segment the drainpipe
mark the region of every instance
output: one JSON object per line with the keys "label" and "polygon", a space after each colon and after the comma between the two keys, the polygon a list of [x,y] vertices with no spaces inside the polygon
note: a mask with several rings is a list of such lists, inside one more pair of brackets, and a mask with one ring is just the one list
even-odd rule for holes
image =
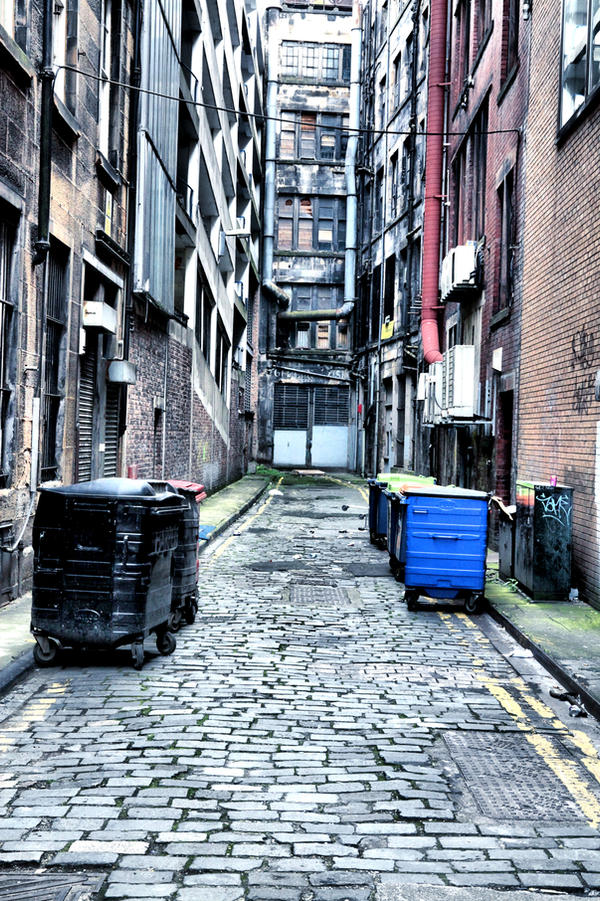
{"label": "drainpipe", "polygon": [[[273,270],[274,230],[275,206],[276,141],[277,97],[277,83],[276,79],[278,46],[271,40],[269,46],[267,61],[267,81],[265,145],[264,211],[263,216],[263,286],[272,284]],[[274,4],[267,11],[267,34],[270,26],[274,24],[280,8],[278,4]]]}
{"label": "drainpipe", "polygon": [[52,44],[53,0],[44,0],[42,62],[42,66],[40,74],[41,90],[40,133],[40,150],[38,196],[38,222],[37,239],[34,245],[35,253],[33,259],[33,266],[45,262],[50,247],[49,232],[51,180],[51,147],[54,75],[52,64]]}
{"label": "drainpipe", "polygon": [[447,0],[437,0],[431,7],[428,85],[427,103],[426,174],[423,229],[423,260],[421,330],[424,358],[428,364],[441,361],[438,313],[442,189],[442,171],[445,95],[445,68]]}

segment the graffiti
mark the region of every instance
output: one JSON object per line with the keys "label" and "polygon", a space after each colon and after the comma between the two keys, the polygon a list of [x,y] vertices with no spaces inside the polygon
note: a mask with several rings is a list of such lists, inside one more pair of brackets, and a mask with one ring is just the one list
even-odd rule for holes
{"label": "graffiti", "polygon": [[555,494],[548,495],[544,494],[538,494],[536,501],[541,505],[543,511],[542,514],[542,519],[552,519],[558,522],[563,526],[568,526],[570,522],[572,506],[570,498],[567,495]]}
{"label": "graffiti", "polygon": [[575,369],[577,365],[582,368],[590,368],[593,364],[593,358],[595,347],[595,337],[593,332],[588,332],[585,325],[572,336],[572,352],[571,369]]}
{"label": "graffiti", "polygon": [[579,415],[583,415],[588,413],[594,400],[595,380],[592,374],[588,378],[578,381],[575,386],[573,393],[573,411]]}

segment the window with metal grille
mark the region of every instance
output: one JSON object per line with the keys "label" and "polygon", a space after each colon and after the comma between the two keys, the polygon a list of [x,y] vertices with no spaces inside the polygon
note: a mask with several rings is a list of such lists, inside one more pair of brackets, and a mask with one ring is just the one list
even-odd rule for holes
{"label": "window with metal grille", "polygon": [[11,346],[11,331],[13,308],[11,293],[12,259],[15,245],[16,229],[8,222],[0,220],[0,487],[5,487],[9,469],[8,452],[8,418],[11,395],[11,389],[9,375],[9,361]]}
{"label": "window with metal grille", "polygon": [[307,111],[284,111],[281,115],[279,154],[281,159],[315,159],[331,161],[340,161],[344,159],[348,140],[348,115]]}
{"label": "window with metal grille", "polygon": [[314,425],[347,425],[349,410],[349,390],[347,386],[319,386],[314,388]]}
{"label": "window with metal grille", "polygon": [[308,425],[308,406],[309,390],[308,386],[295,384],[285,384],[279,383],[274,386],[274,412],[273,425],[274,429],[306,429]]}
{"label": "window with metal grille", "polygon": [[277,250],[321,251],[340,252],[345,249],[346,229],[346,206],[344,197],[293,197],[280,195],[278,202],[278,227]]}
{"label": "window with metal grille", "polygon": [[43,427],[41,473],[42,480],[55,479],[58,473],[58,446],[60,439],[58,432],[58,424],[60,405],[63,397],[62,390],[62,362],[63,356],[62,345],[66,322],[66,293],[68,256],[66,251],[53,243],[47,259],[48,271],[48,286],[46,320],[45,350],[42,409],[43,417]]}

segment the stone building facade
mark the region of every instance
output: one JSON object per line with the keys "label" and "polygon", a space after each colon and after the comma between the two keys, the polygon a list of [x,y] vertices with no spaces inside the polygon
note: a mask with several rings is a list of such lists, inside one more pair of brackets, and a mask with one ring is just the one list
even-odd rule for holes
{"label": "stone building facade", "polygon": [[0,604],[24,590],[31,572],[31,526],[38,486],[119,475],[190,478],[213,489],[243,474],[252,446],[253,310],[259,287],[263,65],[260,20],[253,3],[141,2],[134,0],[75,0],[69,3],[4,1],[0,7],[0,330],[2,397],[0,408]]}
{"label": "stone building facade", "polygon": [[[355,179],[356,133],[350,138],[351,95],[355,97],[354,110],[358,111],[358,69],[351,89],[353,51],[352,34],[359,35],[358,17],[352,17],[351,4],[273,4],[266,10],[265,33],[267,44],[267,127],[265,157],[265,205],[263,251],[263,280],[259,338],[258,459],[283,466],[353,469],[356,464],[356,399],[352,352],[352,323],[354,300],[356,202]],[[360,47],[356,36],[354,54],[355,65]]]}

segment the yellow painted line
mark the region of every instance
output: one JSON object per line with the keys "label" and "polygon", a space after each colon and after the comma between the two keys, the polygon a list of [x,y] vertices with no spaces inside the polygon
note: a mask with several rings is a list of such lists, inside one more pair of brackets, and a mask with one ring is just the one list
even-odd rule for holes
{"label": "yellow painted line", "polygon": [[366,502],[368,503],[369,499],[369,496],[365,489],[361,486],[356,484],[338,479],[332,476],[325,476],[328,480],[333,482],[344,486],[353,488],[358,491]]}
{"label": "yellow painted line", "polygon": [[[245,531],[264,511],[272,501],[274,495],[269,495],[267,499],[251,517],[237,528],[238,535],[233,535],[226,539],[220,546],[211,556],[207,562],[209,564],[220,556],[229,546],[239,534],[241,532]],[[278,489],[283,479],[281,476],[275,484]]]}
{"label": "yellow painted line", "polygon": [[580,778],[576,771],[577,765],[574,761],[563,758],[547,737],[531,731],[532,726],[526,714],[516,700],[501,686],[493,679],[481,674],[481,681],[502,706],[515,720],[517,727],[524,732],[526,739],[542,759],[550,768],[566,788],[592,827],[596,828],[600,823],[600,803]]}

